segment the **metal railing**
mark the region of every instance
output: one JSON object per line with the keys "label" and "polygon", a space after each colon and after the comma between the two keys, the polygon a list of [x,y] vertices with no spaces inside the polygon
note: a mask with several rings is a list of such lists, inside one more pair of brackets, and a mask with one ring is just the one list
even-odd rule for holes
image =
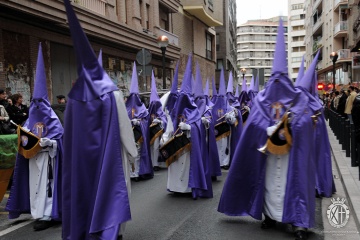
{"label": "metal railing", "polygon": [[353,122],[348,119],[344,116],[328,108],[325,108],[325,118],[329,120],[329,125],[337,139],[343,150],[345,150],[346,157],[351,157],[351,167],[355,167],[359,166],[359,181],[360,179],[360,167],[359,163],[360,157],[360,143],[356,141],[355,134],[355,127]]}
{"label": "metal railing", "polygon": [[348,21],[341,21],[337,23],[334,27],[334,35],[341,31],[347,31],[348,29]]}

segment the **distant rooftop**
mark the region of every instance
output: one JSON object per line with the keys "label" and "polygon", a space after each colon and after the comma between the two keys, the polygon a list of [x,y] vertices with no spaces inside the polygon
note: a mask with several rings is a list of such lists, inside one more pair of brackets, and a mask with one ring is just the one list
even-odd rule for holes
{"label": "distant rooftop", "polygon": [[288,17],[286,16],[278,16],[274,17],[266,19],[257,19],[249,20],[245,23],[244,24],[240,24],[239,26],[254,25],[272,25],[277,26],[279,21],[280,21],[280,17],[283,20],[284,26],[287,26]]}

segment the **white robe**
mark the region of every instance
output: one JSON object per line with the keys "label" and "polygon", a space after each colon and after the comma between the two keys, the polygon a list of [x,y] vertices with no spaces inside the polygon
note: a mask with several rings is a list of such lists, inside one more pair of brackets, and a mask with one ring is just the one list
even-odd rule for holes
{"label": "white robe", "polygon": [[[131,164],[130,160],[137,156],[137,150],[133,134],[131,122],[126,113],[127,113],[126,107],[124,101],[123,95],[121,91],[114,91],[114,96],[116,100],[117,109],[119,124],[120,132],[121,146],[122,160],[124,175],[129,198],[130,199],[131,191],[130,168]],[[124,234],[126,222],[120,225],[120,234]]]}
{"label": "white robe", "polygon": [[266,164],[266,176],[265,181],[264,204],[264,213],[272,219],[282,223],[284,201],[287,179],[289,158],[289,154],[283,155],[277,155],[271,154],[267,157]]}
{"label": "white robe", "polygon": [[[37,153],[34,157],[29,159],[29,180],[30,200],[31,214],[34,219],[51,220],[51,216],[53,200],[53,197],[49,197],[48,196],[48,169],[49,157],[51,162],[53,176],[55,176],[54,168],[55,164],[55,160],[57,153],[57,144],[56,140],[51,140],[53,145],[46,148]],[[54,180],[51,180],[52,196],[53,196],[54,186]]]}
{"label": "white robe", "polygon": [[[220,166],[222,167],[224,166],[228,166],[230,161],[230,135],[227,137],[225,137],[217,141],[216,142],[216,143],[218,150],[220,162]],[[226,148],[228,148],[228,154],[224,153],[226,152]]]}
{"label": "white robe", "polygon": [[[189,182],[190,164],[190,152],[187,152],[182,155],[174,162],[169,166],[168,167],[168,175],[167,188],[169,191],[183,193],[191,192],[191,188],[188,187]],[[172,134],[171,130],[167,130],[169,129],[173,129],[173,126],[168,126],[167,125],[167,129],[165,133],[163,135],[160,142],[160,146],[164,145],[167,141],[171,138]],[[188,137],[190,137],[190,131],[184,131],[184,134],[187,134]],[[168,121],[168,125],[170,124],[172,125],[172,121]]]}

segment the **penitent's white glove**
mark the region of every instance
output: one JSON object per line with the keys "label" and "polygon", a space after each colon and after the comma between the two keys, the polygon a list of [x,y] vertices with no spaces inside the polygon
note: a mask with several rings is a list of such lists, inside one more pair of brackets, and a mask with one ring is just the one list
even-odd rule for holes
{"label": "penitent's white glove", "polygon": [[51,139],[47,138],[41,138],[39,144],[42,148],[43,147],[52,146],[53,145],[53,141]]}
{"label": "penitent's white glove", "polygon": [[159,119],[155,118],[153,121],[153,123],[161,123],[163,122]]}
{"label": "penitent's white glove", "polygon": [[210,123],[209,119],[208,119],[205,117],[201,117],[202,122],[206,129],[210,128],[209,127],[209,121]]}
{"label": "penitent's white glove", "polygon": [[244,110],[245,108],[250,114],[250,108],[248,106],[244,106]]}
{"label": "penitent's white glove", "polygon": [[234,124],[236,121],[236,115],[234,111],[232,111],[225,114],[225,120],[230,124]]}
{"label": "penitent's white glove", "polygon": [[181,130],[190,130],[191,128],[191,126],[190,125],[183,122],[180,122],[179,127]]}
{"label": "penitent's white glove", "polygon": [[140,125],[140,120],[136,119],[132,119],[131,121],[133,125],[138,126]]}

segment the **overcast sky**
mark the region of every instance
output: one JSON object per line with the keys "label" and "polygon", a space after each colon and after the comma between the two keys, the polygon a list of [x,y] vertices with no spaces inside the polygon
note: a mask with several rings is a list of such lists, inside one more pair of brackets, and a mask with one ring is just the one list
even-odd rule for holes
{"label": "overcast sky", "polygon": [[241,0],[236,0],[237,10],[237,25],[245,24],[247,20],[260,19],[264,19],[273,17],[281,15],[286,17],[288,14],[288,0],[247,0],[249,1]]}

